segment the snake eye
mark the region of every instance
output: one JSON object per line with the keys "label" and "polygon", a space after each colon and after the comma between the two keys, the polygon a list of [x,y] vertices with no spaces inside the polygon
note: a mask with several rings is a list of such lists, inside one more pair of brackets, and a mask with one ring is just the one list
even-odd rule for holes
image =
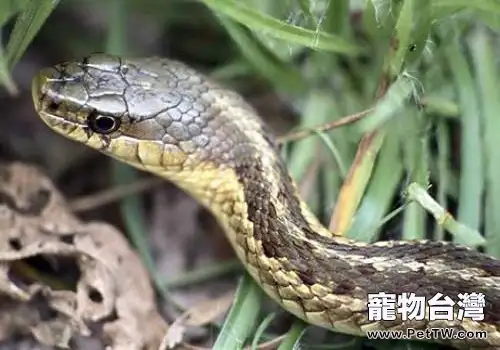
{"label": "snake eye", "polygon": [[102,134],[107,134],[111,133],[115,131],[119,128],[120,124],[120,119],[112,116],[98,114],[94,111],[89,114],[87,118],[87,124],[91,130],[97,133]]}

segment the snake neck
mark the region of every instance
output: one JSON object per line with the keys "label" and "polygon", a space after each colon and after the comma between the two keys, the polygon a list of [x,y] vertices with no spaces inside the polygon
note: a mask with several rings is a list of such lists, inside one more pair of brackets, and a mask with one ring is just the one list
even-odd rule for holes
{"label": "snake neck", "polygon": [[[281,259],[298,254],[296,247],[310,247],[313,254],[322,254],[322,248],[315,236],[331,238],[335,236],[322,225],[298,194],[295,184],[285,167],[273,144],[270,143],[260,150],[246,149],[252,156],[239,163],[230,166],[206,160],[190,161],[188,166],[166,166],[144,169],[166,178],[191,195],[213,214],[224,229],[229,232],[228,236],[237,252],[242,253],[237,255],[244,260],[248,260],[248,256],[242,256],[255,246],[267,257],[273,259]],[[342,241],[349,241],[344,238],[336,237]],[[260,152],[263,148],[268,152]],[[284,242],[288,243],[285,248]]]}

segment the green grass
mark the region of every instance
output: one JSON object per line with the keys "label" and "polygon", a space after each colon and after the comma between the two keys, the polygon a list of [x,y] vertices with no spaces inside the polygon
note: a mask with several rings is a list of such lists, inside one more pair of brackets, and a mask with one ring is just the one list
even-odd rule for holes
{"label": "green grass", "polygon": [[[197,18],[209,17],[215,30],[226,34],[235,49],[230,59],[221,61],[213,75],[230,85],[238,81],[257,77],[292,101],[300,117],[299,127],[310,128],[374,107],[370,114],[351,125],[293,142],[293,148],[285,147],[285,154],[291,172],[298,182],[307,181],[309,190],[305,198],[322,219],[351,237],[364,241],[376,241],[387,227],[383,223],[398,222],[403,240],[431,236],[443,240],[445,230],[451,232],[454,241],[475,246],[485,240],[488,253],[500,258],[500,155],[497,144],[500,127],[500,70],[498,56],[500,21],[500,3],[495,0],[408,0],[328,1],[282,0],[279,7],[266,0],[203,0],[199,3],[168,1],[110,1],[92,4],[92,8],[110,12],[107,40],[87,46],[88,52],[99,51],[140,54],[128,45],[125,33],[130,14],[136,10],[153,23],[165,25],[195,23]],[[0,50],[0,82],[12,93],[17,90],[10,73],[45,23],[50,27],[51,12],[58,7],[70,9],[77,1],[27,0],[0,5],[0,25],[16,20],[8,41]],[[215,349],[234,349],[268,340],[276,335],[268,332],[268,326],[277,319],[262,313],[259,305],[263,297],[254,283],[246,275],[240,284],[235,301],[215,342]],[[127,231],[163,296],[169,300],[168,284],[156,275],[145,237],[146,227],[141,201],[133,197],[122,200],[122,205]],[[278,349],[294,349],[297,344],[313,349],[303,323],[297,320]],[[329,334],[317,348],[360,349],[364,340]],[[380,349],[416,348],[439,349],[437,345],[424,345],[405,342],[370,342]],[[136,175],[129,168],[115,163],[113,182],[120,183],[130,181]],[[456,219],[446,216],[442,209],[453,203],[457,204]],[[62,46],[82,51],[82,39],[74,43],[66,38]],[[461,130],[459,150],[451,148],[449,140],[456,139],[457,130]],[[461,170],[451,162],[452,155],[461,160]],[[434,216],[437,221],[430,233],[427,223]],[[386,216],[395,210],[396,214],[388,221]],[[318,166],[311,176],[309,171],[311,166]],[[434,200],[425,192],[433,190]],[[367,148],[358,150],[361,141]],[[199,278],[188,277],[192,284]],[[350,186],[342,186],[347,177]]]}

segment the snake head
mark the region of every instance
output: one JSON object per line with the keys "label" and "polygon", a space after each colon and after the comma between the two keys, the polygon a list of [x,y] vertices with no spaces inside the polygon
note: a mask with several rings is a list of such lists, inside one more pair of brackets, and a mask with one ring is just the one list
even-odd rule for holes
{"label": "snake head", "polygon": [[252,156],[255,142],[247,142],[253,132],[260,132],[261,120],[252,112],[245,118],[233,118],[238,113],[244,113],[252,110],[237,94],[221,88],[208,80],[201,74],[179,62],[159,58],[125,59],[115,56],[99,54],[87,57],[78,62],[63,63],[40,71],[33,80],[32,91],[35,108],[44,122],[58,133],[140,168],[162,168],[195,165],[205,161],[215,162],[219,166],[235,166],[234,161],[241,159],[242,153]]}
{"label": "snake head", "polygon": [[217,198],[227,198],[229,192],[239,200],[242,196],[241,184],[250,180],[255,184],[253,191],[268,191],[262,183],[280,175],[283,167],[276,152],[274,141],[260,118],[241,96],[212,82],[203,75],[177,61],[157,58],[126,59],[107,55],[92,55],[78,62],[69,62],[42,70],[33,80],[32,91],[35,107],[42,120],[51,128],[66,137],[89,146],[137,168],[165,177],[210,205]]}

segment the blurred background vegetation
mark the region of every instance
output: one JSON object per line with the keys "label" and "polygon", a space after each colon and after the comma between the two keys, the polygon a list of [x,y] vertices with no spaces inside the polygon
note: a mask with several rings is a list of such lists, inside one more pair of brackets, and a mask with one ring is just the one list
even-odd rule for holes
{"label": "blurred background vegetation", "polygon": [[[500,150],[496,150],[500,127],[500,1],[496,0],[167,0],[0,0],[0,20],[3,44],[0,48],[0,81],[3,86],[0,96],[0,154],[3,160],[16,159],[41,165],[71,200],[114,187],[134,183],[147,177],[50,132],[36,117],[30,98],[30,82],[37,69],[98,51],[139,56],[161,56],[180,59],[243,94],[280,136],[299,129],[312,131],[308,137],[284,137],[283,155],[304,197],[323,222],[334,230],[363,241],[383,239],[449,239],[480,248],[500,259]],[[439,349],[436,345],[399,341],[372,341],[333,334],[310,328],[286,315],[273,305],[261,304],[265,298],[248,278],[244,278],[225,322],[213,322],[209,332],[195,338],[197,342],[218,349],[234,349],[271,341],[270,348],[291,349],[298,343],[303,349]],[[124,229],[148,266],[162,300],[168,300],[172,289],[198,285],[240,274],[241,270],[218,228],[209,240],[218,242],[212,264],[165,281],[165,271],[158,269],[158,256],[166,252],[151,254],[148,221],[156,203],[146,189],[159,185],[150,181],[140,194],[121,196],[121,200],[80,209],[83,218],[107,220]],[[172,216],[172,226],[178,221],[199,220],[198,236],[213,226],[197,213]],[[328,131],[318,126],[334,122],[347,125]],[[177,206],[175,200],[165,206]]]}

